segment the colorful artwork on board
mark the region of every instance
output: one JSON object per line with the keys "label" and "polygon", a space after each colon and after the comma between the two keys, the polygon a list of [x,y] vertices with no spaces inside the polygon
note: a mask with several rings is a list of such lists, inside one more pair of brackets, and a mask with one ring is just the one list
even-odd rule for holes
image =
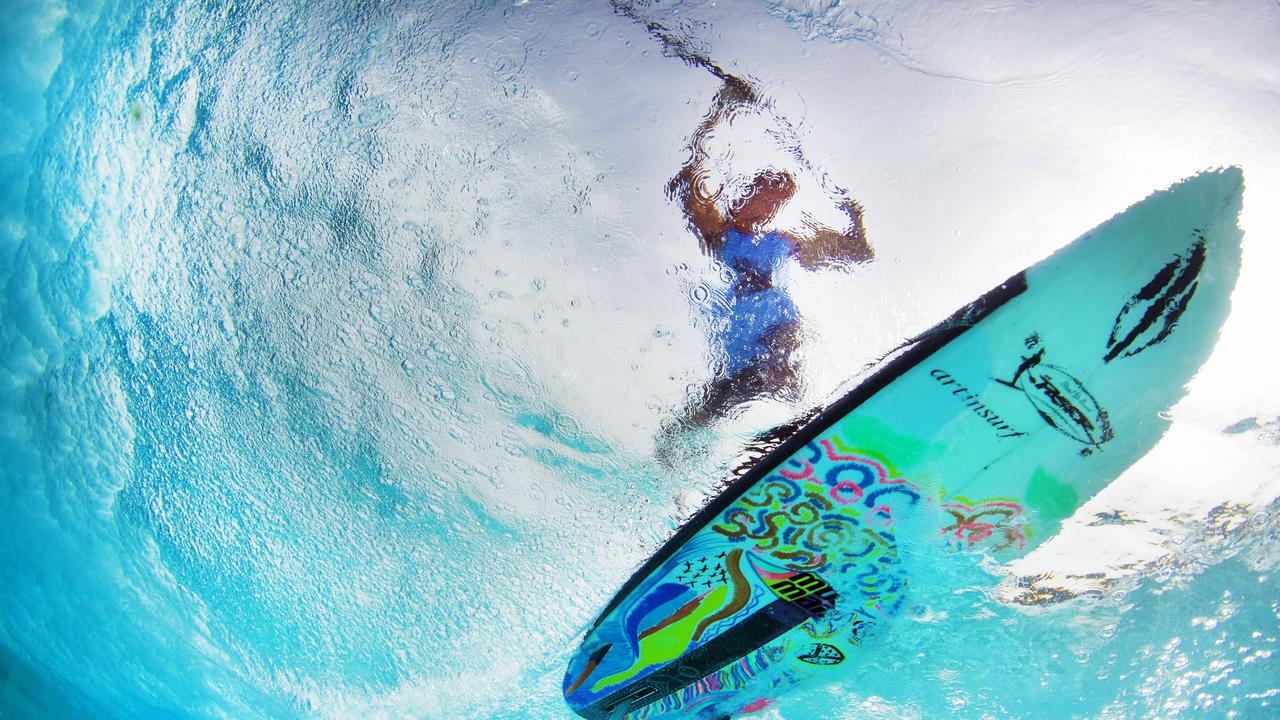
{"label": "colorful artwork on board", "polygon": [[[848,644],[901,603],[905,583],[899,568],[894,514],[920,502],[920,491],[885,459],[854,446],[835,432],[813,441],[720,513],[717,519],[668,560],[594,631],[601,644],[566,680],[565,694],[599,698],[693,651],[771,602],[786,601],[814,618],[806,626],[811,635],[838,635]],[[815,666],[836,665],[846,654],[833,639],[790,648],[786,643],[772,645],[696,682],[651,707],[660,716],[672,702],[690,706],[703,697],[728,692],[791,651],[800,662]]]}

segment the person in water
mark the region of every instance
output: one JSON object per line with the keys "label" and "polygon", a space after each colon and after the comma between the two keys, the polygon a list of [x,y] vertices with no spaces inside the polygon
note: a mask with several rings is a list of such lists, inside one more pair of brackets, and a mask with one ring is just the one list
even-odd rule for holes
{"label": "person in water", "polygon": [[808,272],[826,268],[845,269],[873,260],[874,253],[866,238],[860,206],[841,192],[834,200],[839,211],[847,220],[843,227],[833,228],[813,220],[807,212],[799,229],[777,227],[775,220],[782,209],[796,199],[797,180],[789,169],[763,166],[734,198],[721,198],[729,184],[711,189],[704,140],[737,112],[756,111],[761,103],[752,85],[731,75],[718,95],[714,108],[694,134],[690,159],[668,185],[668,195],[679,202],[691,231],[697,238],[704,253],[728,268],[729,287],[724,302],[711,304],[711,343],[723,359],[723,367],[688,404],[680,420],[686,425],[706,426],[729,413],[734,407],[753,400],[768,398],[795,401],[800,394],[801,382],[795,355],[801,341],[801,317],[780,276],[785,265],[792,260]]}
{"label": "person in water", "polygon": [[[832,207],[795,207],[802,221],[785,226],[774,221],[782,210],[797,200],[799,182],[820,176],[801,155],[794,131],[748,79],[723,70],[694,39],[646,16],[635,0],[610,0],[615,12],[643,26],[669,56],[712,74],[721,84],[710,110],[691,137],[689,159],[668,185],[668,197],[678,202],[704,253],[728,267],[730,287],[724,302],[713,304],[711,342],[725,363],[662,434],[668,437],[681,426],[704,427],[729,414],[736,406],[761,398],[799,400],[801,385],[796,355],[801,339],[801,319],[780,274],[792,259],[807,271],[825,268],[847,269],[874,258],[864,230],[861,208],[842,190],[820,181],[826,198],[842,221],[825,224],[814,217]],[[709,147],[717,141],[741,137],[732,127],[751,124],[747,120],[763,121],[749,141],[765,140],[763,153],[752,153],[750,147],[729,147],[714,156]],[[727,173],[747,182],[711,179]],[[791,424],[771,431],[781,438]],[[743,161],[743,157],[756,157],[754,165]]]}

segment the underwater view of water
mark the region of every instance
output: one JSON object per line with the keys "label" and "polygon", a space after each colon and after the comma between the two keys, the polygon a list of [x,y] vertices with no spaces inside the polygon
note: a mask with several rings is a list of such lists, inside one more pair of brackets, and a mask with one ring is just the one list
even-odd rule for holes
{"label": "underwater view of water", "polygon": [[[0,710],[2,718],[571,718],[560,689],[569,657],[611,595],[723,482],[754,435],[836,396],[885,354],[975,297],[1154,191],[1211,167],[1243,169],[1243,267],[1216,350],[1176,407],[1167,436],[1030,555],[1011,563],[919,544],[907,609],[831,682],[797,689],[752,718],[1263,718],[1280,716],[1280,349],[1274,317],[1280,293],[1280,3],[1009,0],[782,0],[291,2],[5,0],[0,12]],[[730,277],[703,249],[670,185],[722,94],[722,78],[673,51],[673,42],[758,89],[762,101],[712,128],[706,172],[729,186],[763,166],[795,165],[797,226],[839,222],[838,197],[857,201],[874,262],[781,270],[804,326],[791,390],[739,403],[697,428],[676,418],[725,366],[708,329]]]}

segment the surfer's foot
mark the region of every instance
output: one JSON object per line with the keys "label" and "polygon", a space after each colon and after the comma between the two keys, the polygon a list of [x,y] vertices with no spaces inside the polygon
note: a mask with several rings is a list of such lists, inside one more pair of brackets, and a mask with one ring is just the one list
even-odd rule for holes
{"label": "surfer's foot", "polygon": [[735,479],[741,477],[761,459],[785,443],[811,420],[819,414],[821,408],[812,408],[787,421],[755,435],[743,449],[734,462],[731,478]]}
{"label": "surfer's foot", "polygon": [[757,449],[764,453],[771,451],[789,439],[807,423],[819,414],[821,408],[815,407],[797,415],[790,420],[760,433],[753,438],[748,447],[753,449]]}

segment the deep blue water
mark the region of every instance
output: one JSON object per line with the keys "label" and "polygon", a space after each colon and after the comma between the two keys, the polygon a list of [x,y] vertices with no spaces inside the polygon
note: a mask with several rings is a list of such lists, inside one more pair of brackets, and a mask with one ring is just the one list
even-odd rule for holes
{"label": "deep blue water", "polygon": [[[894,344],[1151,191],[1212,165],[1245,168],[1245,267],[1219,350],[1176,414],[1172,438],[1025,564],[1004,568],[919,543],[911,609],[837,683],[783,699],[761,718],[1266,718],[1280,701],[1279,385],[1270,373],[1280,158],[1280,6],[1268,1],[1152,8],[1142,4],[722,2],[660,3],[648,8],[726,66],[757,79],[816,166],[862,202],[881,261],[863,273],[793,273],[799,310],[811,319],[804,400],[755,406],[700,436],[672,463],[654,459],[654,439],[686,393],[711,373],[699,307],[719,278],[663,191],[717,88],[707,75],[663,54],[644,30],[600,2],[439,2],[433,3],[7,2],[0,11],[0,718],[569,718],[558,692],[566,658],[608,596],[716,484],[749,434],[825,396]],[[772,140],[736,144],[739,161]]]}

